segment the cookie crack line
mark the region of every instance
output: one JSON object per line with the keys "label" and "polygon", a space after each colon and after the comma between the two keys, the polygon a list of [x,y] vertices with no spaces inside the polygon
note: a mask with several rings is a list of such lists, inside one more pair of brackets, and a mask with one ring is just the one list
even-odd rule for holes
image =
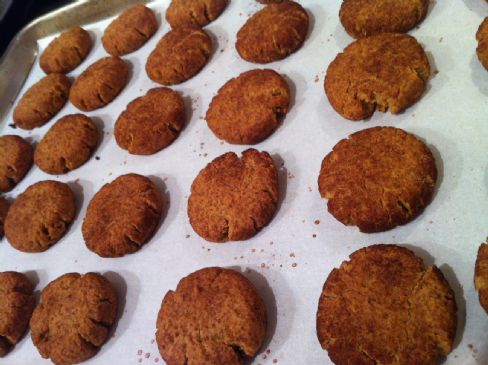
{"label": "cookie crack line", "polygon": [[77,334],[80,340],[84,343],[89,347],[93,349],[94,350],[98,350],[99,346],[97,346],[91,342],[91,341],[87,339],[79,332],[77,332]]}

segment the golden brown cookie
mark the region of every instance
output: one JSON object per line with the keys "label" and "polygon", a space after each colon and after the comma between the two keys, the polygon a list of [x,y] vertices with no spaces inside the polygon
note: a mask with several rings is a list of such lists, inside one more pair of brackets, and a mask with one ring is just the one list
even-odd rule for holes
{"label": "golden brown cookie", "polygon": [[82,275],[75,273],[69,273],[61,276],[48,284],[41,293],[40,302],[34,310],[30,323],[32,341],[43,358],[50,358],[55,365],[69,365],[82,362],[94,356],[101,347],[107,340],[111,327],[115,321],[117,310],[117,298],[116,293],[111,283],[101,275],[96,273],[89,273]]}
{"label": "golden brown cookie", "polygon": [[309,18],[307,13],[300,4],[287,0],[280,3],[273,3],[267,6],[256,13],[244,24],[237,34],[236,48],[240,56],[247,61],[257,63],[267,63],[283,59],[300,48],[303,44],[308,31],[309,23]]}
{"label": "golden brown cookie", "polygon": [[167,292],[162,302],[156,324],[157,328],[156,339],[161,356],[168,365],[183,365],[187,364],[210,365],[240,365],[250,358],[254,357],[263,343],[266,332],[266,308],[263,301],[250,281],[238,272],[228,269],[214,267],[199,270],[182,279],[178,284],[176,290]]}
{"label": "golden brown cookie", "polygon": [[319,192],[323,198],[328,200],[328,211],[343,224],[357,226],[361,232],[371,233],[385,231],[409,222],[418,216],[429,203],[432,197],[437,178],[437,171],[434,156],[427,146],[413,135],[394,127],[375,127],[356,132],[335,145],[332,151],[323,159],[318,180]]}
{"label": "golden brown cookie", "polygon": [[173,29],[190,25],[196,25],[202,27],[217,19],[225,9],[228,3],[228,0],[172,0],[166,12],[166,19]]}
{"label": "golden brown cookie", "polygon": [[484,243],[479,248],[476,261],[475,270],[474,280],[475,286],[479,293],[479,300],[481,305],[485,310],[488,314],[488,244]]}
{"label": "golden brown cookie", "polygon": [[114,134],[117,144],[122,148],[132,154],[145,155],[153,154],[171,144],[178,136],[185,123],[185,107],[182,97],[176,92],[168,88],[163,87],[151,89],[147,92],[145,96],[139,97],[128,104],[126,110],[122,112],[115,123]]}
{"label": "golden brown cookie", "polygon": [[412,29],[424,19],[427,13],[429,5],[429,0],[343,0],[339,14],[340,20],[348,34],[355,38],[361,38],[381,33],[404,33]]}
{"label": "golden brown cookie", "polygon": [[425,269],[422,260],[409,250],[395,245],[374,245],[359,250],[350,255],[350,260],[343,262],[339,269],[333,269],[324,284],[317,311],[317,335],[323,349],[328,351],[328,355],[335,365],[363,364],[367,365],[380,364],[403,365],[439,365],[439,357],[447,355],[451,352],[457,325],[456,313],[457,309],[453,291],[439,269],[435,265]]}
{"label": "golden brown cookie", "polygon": [[68,99],[68,95],[70,90],[70,82],[68,78],[62,74],[53,73],[46,76],[29,88],[21,98],[17,104],[13,112],[13,119],[16,125],[20,128],[29,130],[43,125],[58,113],[65,104]]}
{"label": "golden brown cookie", "polygon": [[33,286],[29,280],[24,274],[16,272],[0,272],[0,358],[6,355],[11,351],[23,336],[27,329],[32,312],[35,306],[35,300],[33,292]]}
{"label": "golden brown cookie", "polygon": [[273,70],[266,69],[264,70],[252,70],[243,73],[236,78],[231,79],[221,88],[213,99],[206,114],[206,119],[209,127],[217,137],[233,144],[256,144],[267,138],[276,128],[279,122],[287,113],[290,100],[288,84],[282,76]]}
{"label": "golden brown cookie", "polygon": [[123,12],[106,28],[102,37],[102,42],[103,46],[108,53],[114,56],[121,56],[135,51],[142,47],[154,34],[157,31],[158,25],[156,17],[153,11],[142,4],[136,4]]}
{"label": "golden brown cookie", "polygon": [[480,25],[476,34],[476,38],[478,42],[478,46],[476,50],[478,58],[482,65],[488,70],[488,17],[486,17]]}
{"label": "golden brown cookie", "polygon": [[195,76],[206,64],[210,56],[212,49],[212,42],[210,37],[204,30],[194,26],[188,26],[171,30],[163,36],[149,56],[146,63],[146,72],[149,78],[155,82],[165,85],[179,84]]}
{"label": "golden brown cookie", "polygon": [[37,166],[46,173],[53,174],[64,174],[81,166],[89,159],[98,142],[98,130],[94,122],[89,118],[82,114],[71,114],[63,117],[53,125],[41,140],[36,148],[34,155],[34,160]]}
{"label": "golden brown cookie", "polygon": [[74,82],[69,95],[70,101],[79,109],[83,111],[91,111],[102,107],[112,102],[127,84],[129,76],[129,67],[127,63],[118,57],[109,56],[101,59],[89,66]]}
{"label": "golden brown cookie", "polygon": [[132,173],[120,176],[109,184],[105,184],[95,195],[89,203],[82,227],[82,233],[86,244],[89,249],[102,257],[118,257],[138,251],[144,243],[148,241],[154,232],[161,217],[163,205],[162,198],[156,186],[151,180],[144,176]]}
{"label": "golden brown cookie", "polygon": [[32,166],[33,156],[33,149],[31,145],[21,137],[14,135],[5,135],[0,137],[0,191],[7,192],[13,189],[24,177]]}
{"label": "golden brown cookie", "polygon": [[10,205],[9,201],[4,198],[5,197],[0,197],[0,237],[1,239],[4,235],[4,224]]}
{"label": "golden brown cookie", "polygon": [[430,68],[428,59],[421,45],[411,36],[404,34],[396,34],[386,33],[361,39],[352,43],[332,61],[327,70],[324,85],[326,94],[333,108],[346,119],[353,120],[360,120],[368,118],[374,113],[375,109],[385,112],[389,109],[393,114],[398,114],[419,100],[425,90],[427,81],[430,75]]}
{"label": "golden brown cookie", "polygon": [[57,181],[45,180],[36,183],[30,186],[21,194],[14,201],[9,210],[6,218],[4,227],[6,236],[11,245],[18,250],[25,252],[41,252],[46,250],[63,237],[74,218],[75,212],[75,199],[73,193],[68,185]]}
{"label": "golden brown cookie", "polygon": [[266,152],[259,152],[253,149],[248,149],[242,153],[241,159],[233,152],[225,153],[212,161],[200,172],[193,182],[191,188],[191,194],[188,200],[188,215],[192,226],[196,233],[208,241],[215,242],[223,242],[249,239],[270,222],[276,210],[279,193],[277,171],[271,156]]}
{"label": "golden brown cookie", "polygon": [[78,67],[86,57],[92,48],[92,41],[88,32],[79,26],[75,26],[63,32],[50,43],[41,55],[39,61],[41,69],[47,74],[54,73],[67,73]]}

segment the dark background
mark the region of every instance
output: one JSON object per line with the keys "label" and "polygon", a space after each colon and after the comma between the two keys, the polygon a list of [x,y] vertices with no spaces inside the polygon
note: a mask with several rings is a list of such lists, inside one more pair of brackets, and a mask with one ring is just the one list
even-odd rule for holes
{"label": "dark background", "polygon": [[0,9],[6,7],[7,10],[4,16],[0,18],[0,57],[3,55],[12,38],[28,23],[38,17],[64,5],[74,2],[74,0],[0,0]]}

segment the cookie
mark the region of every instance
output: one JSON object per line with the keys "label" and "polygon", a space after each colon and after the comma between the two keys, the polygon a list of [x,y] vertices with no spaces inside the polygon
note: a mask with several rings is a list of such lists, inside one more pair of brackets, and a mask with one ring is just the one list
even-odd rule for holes
{"label": "cookie", "polygon": [[53,73],[46,76],[29,88],[23,95],[14,109],[13,114],[13,120],[18,127],[23,129],[30,130],[43,125],[56,115],[67,102],[70,89],[70,81],[64,74]]}
{"label": "cookie", "polygon": [[420,23],[425,17],[427,13],[429,5],[429,0],[343,0],[339,14],[340,20],[346,31],[349,35],[355,38],[361,38],[382,33],[406,33]]}
{"label": "cookie", "polygon": [[40,252],[44,251],[61,239],[68,229],[74,218],[75,212],[75,198],[73,193],[67,184],[61,182],[49,180],[45,180],[36,183],[30,186],[21,194],[14,201],[9,210],[6,218],[4,227],[6,236],[11,245],[18,250],[25,252]]}
{"label": "cookie", "polygon": [[177,138],[185,123],[185,107],[182,97],[176,92],[168,88],[163,87],[151,89],[143,96],[137,98],[128,104],[126,110],[122,112],[115,123],[114,134],[117,144],[123,149],[132,154],[141,155],[146,155],[153,154],[166,147],[170,144]]}
{"label": "cookie", "polygon": [[10,205],[9,201],[4,198],[5,197],[0,197],[0,237],[1,239],[4,235],[4,225],[5,219],[9,209]]}
{"label": "cookie", "polygon": [[31,315],[35,305],[35,300],[33,292],[33,286],[25,275],[17,272],[0,272],[0,357],[3,357],[11,351],[23,336],[27,329]]}
{"label": "cookie", "polygon": [[173,29],[190,25],[194,25],[202,27],[217,19],[225,9],[228,3],[228,0],[172,0],[166,12],[166,19]]}
{"label": "cookie", "polygon": [[97,61],[87,68],[74,82],[69,95],[70,100],[74,106],[83,111],[91,111],[102,107],[112,102],[127,84],[129,76],[129,67],[127,63],[118,57],[108,56]]}
{"label": "cookie", "polygon": [[221,88],[213,99],[206,114],[206,119],[209,127],[218,138],[233,144],[255,144],[264,140],[272,133],[288,111],[290,100],[290,94],[288,84],[282,76],[272,69],[248,71],[229,81]]}
{"label": "cookie", "polygon": [[388,33],[361,39],[352,43],[332,61],[327,70],[324,85],[326,94],[332,107],[345,118],[354,121],[369,118],[376,109],[385,113],[388,109],[394,114],[398,114],[419,100],[425,90],[427,81],[430,75],[430,65],[422,46],[411,36],[404,34],[394,34]]}
{"label": "cookie", "polygon": [[475,274],[474,279],[475,287],[479,293],[479,300],[481,305],[485,310],[488,314],[488,244],[484,243],[485,244],[480,245],[477,256],[475,267]]}
{"label": "cookie", "polygon": [[319,192],[323,198],[328,200],[328,211],[339,221],[345,225],[353,225],[358,227],[360,231],[368,233],[385,231],[410,222],[420,214],[432,198],[437,178],[437,171],[434,156],[427,146],[413,135],[394,127],[375,127],[356,132],[335,145],[333,149],[323,160],[318,181]]}
{"label": "cookie", "polygon": [[262,345],[266,334],[266,308],[263,301],[250,281],[238,272],[228,269],[214,267],[199,270],[180,280],[175,291],[168,291],[162,302],[156,324],[157,328],[156,339],[160,353],[167,365],[197,364],[202,365],[240,365],[254,356]]}
{"label": "cookie", "polygon": [[188,200],[188,214],[190,222],[195,232],[207,241],[220,242],[243,240],[249,239],[270,222],[277,208],[279,193],[277,171],[271,156],[266,152],[259,152],[253,149],[243,151],[241,159],[233,152],[225,153],[212,161],[200,172],[193,182],[191,188],[191,194]]}
{"label": "cookie", "polygon": [[7,192],[13,189],[24,177],[31,168],[33,159],[33,149],[31,145],[21,137],[14,135],[5,135],[0,137],[0,191]]}
{"label": "cookie", "polygon": [[422,260],[409,250],[395,245],[374,245],[359,250],[350,255],[350,260],[343,262],[339,269],[333,269],[325,282],[319,301],[316,322],[319,342],[335,365],[361,364],[432,365],[440,364],[439,357],[448,355],[452,349],[457,324],[456,315],[457,309],[454,294],[442,273],[436,266],[425,268]]}
{"label": "cookie", "polygon": [[30,323],[32,341],[43,358],[50,358],[55,365],[69,365],[79,363],[93,357],[107,340],[111,327],[116,319],[117,307],[117,298],[116,293],[111,283],[98,273],[89,273],[82,275],[75,273],[69,273],[61,276],[48,284],[41,293],[40,302],[34,310]]}
{"label": "cookie", "polygon": [[237,34],[236,48],[238,53],[244,60],[255,63],[267,63],[284,59],[289,55],[295,52],[301,47],[305,40],[308,31],[309,23],[309,18],[307,13],[301,5],[293,1],[285,0],[280,3],[273,3],[267,6],[256,13],[244,24]]}
{"label": "cookie", "polygon": [[81,114],[71,114],[63,117],[53,125],[41,140],[36,148],[34,155],[34,160],[36,164],[40,169],[49,174],[64,174],[81,166],[89,159],[98,142],[98,130],[94,122],[86,116]]}
{"label": "cookie", "polygon": [[478,42],[478,46],[476,50],[478,58],[482,65],[488,70],[488,17],[486,17],[480,25],[476,34],[476,38]]}
{"label": "cookie", "polygon": [[142,4],[136,4],[126,10],[121,14],[106,28],[102,37],[102,42],[103,46],[108,53],[114,56],[121,56],[135,51],[142,47],[154,34],[157,31],[158,25],[156,17],[153,11]]}
{"label": "cookie", "polygon": [[78,67],[86,57],[92,48],[92,41],[88,32],[79,26],[75,26],[62,33],[52,41],[41,54],[39,62],[41,68],[46,74],[55,73],[59,73],[66,74]]}
{"label": "cookie", "polygon": [[87,248],[102,257],[118,257],[138,251],[144,243],[148,241],[154,232],[161,217],[163,205],[161,195],[154,183],[146,177],[138,174],[127,174],[119,177],[110,183],[103,186],[95,195],[89,203],[82,227],[82,232]]}
{"label": "cookie", "polygon": [[148,77],[155,82],[165,85],[179,84],[195,76],[207,63],[211,54],[212,48],[212,41],[208,34],[203,30],[195,26],[189,26],[171,30],[163,36],[149,56],[145,66]]}

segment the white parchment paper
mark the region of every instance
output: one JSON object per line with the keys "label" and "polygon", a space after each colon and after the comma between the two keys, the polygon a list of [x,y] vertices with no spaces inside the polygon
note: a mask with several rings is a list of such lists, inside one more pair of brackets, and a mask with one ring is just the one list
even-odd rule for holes
{"label": "white parchment paper", "polygon": [[[36,284],[36,292],[65,272],[101,272],[117,287],[120,303],[118,321],[110,339],[90,362],[94,364],[148,364],[163,363],[154,340],[156,318],[162,298],[184,276],[202,267],[213,266],[231,267],[241,271],[255,283],[266,302],[270,319],[266,343],[252,364],[332,364],[316,338],[315,317],[321,288],[329,272],[357,249],[373,243],[398,243],[414,250],[428,264],[438,264],[456,293],[460,316],[454,350],[443,363],[451,365],[488,364],[488,317],[481,308],[473,284],[473,269],[478,246],[488,234],[488,74],[477,61],[475,31],[488,12],[488,4],[481,0],[433,0],[426,21],[410,33],[425,47],[435,73],[422,100],[398,116],[376,112],[370,120],[357,123],[346,121],[333,111],[323,92],[324,72],[336,54],[352,41],[337,19],[341,1],[300,0],[310,15],[311,29],[303,48],[286,59],[266,66],[287,76],[293,96],[290,112],[274,134],[254,147],[270,152],[280,167],[280,180],[282,198],[278,212],[268,227],[248,241],[219,245],[207,243],[193,232],[187,218],[187,199],[194,176],[210,161],[228,151],[240,152],[248,147],[221,143],[209,130],[203,118],[213,95],[228,79],[257,66],[239,59],[234,46],[237,32],[247,18],[262,6],[253,0],[232,0],[220,18],[205,28],[212,34],[215,50],[207,66],[194,78],[173,88],[183,94],[189,114],[187,125],[177,140],[169,147],[152,156],[131,156],[117,146],[113,134],[114,121],[130,101],[156,86],[145,74],[145,60],[161,36],[170,29],[163,16],[168,5],[168,0],[149,3],[158,15],[160,26],[155,36],[140,50],[124,57],[133,66],[130,82],[117,99],[104,108],[87,113],[103,131],[103,139],[91,160],[79,169],[62,176],[49,176],[34,166],[23,181],[7,196],[13,198],[38,180],[53,179],[69,183],[77,195],[78,214],[67,235],[45,253],[27,254],[13,249],[4,238],[0,243],[0,271],[11,270],[26,272]],[[363,234],[353,227],[345,227],[329,214],[317,190],[317,181],[321,160],[339,140],[356,131],[379,125],[395,126],[416,134],[429,144],[438,160],[439,180],[434,199],[421,216],[407,225],[380,234]],[[147,175],[163,190],[166,203],[164,218],[154,237],[137,253],[116,259],[103,259],[86,249],[81,233],[81,224],[89,201],[102,185],[129,171]],[[2,364],[42,364],[51,362],[41,359],[28,334],[10,355],[0,360]],[[104,29],[112,19],[85,26],[96,40],[90,56],[70,76],[74,78],[93,62],[106,55],[100,41]],[[36,144],[55,121],[30,132],[10,128],[11,112],[2,124],[1,134],[19,134]],[[36,62],[21,94],[44,75]],[[55,119],[78,111],[68,102]],[[38,42],[41,52],[49,42],[51,37]]]}

